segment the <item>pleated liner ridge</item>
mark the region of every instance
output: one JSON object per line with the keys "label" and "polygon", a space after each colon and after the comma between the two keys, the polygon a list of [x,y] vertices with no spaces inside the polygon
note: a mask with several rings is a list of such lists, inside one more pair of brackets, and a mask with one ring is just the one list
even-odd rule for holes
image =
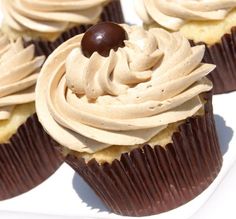
{"label": "pleated liner ridge", "polygon": [[49,137],[43,129],[37,118],[36,114],[35,114],[28,118],[26,122],[19,127],[16,133],[10,139],[8,143],[0,144],[0,200],[8,199],[28,191],[36,186],[49,177],[53,173],[57,170],[57,168],[61,165],[63,161],[62,157],[59,152],[55,149],[57,144]]}
{"label": "pleated liner ridge", "polygon": [[[48,56],[60,45],[64,42],[76,35],[83,33],[90,27],[93,25],[80,25],[75,27],[74,27],[63,33],[62,33],[60,37],[54,41],[52,42],[39,39],[35,40],[31,40],[25,43],[25,45],[28,45],[33,43],[36,47],[36,55],[43,55]],[[104,9],[101,15],[101,21],[109,21],[119,23],[124,23],[124,19],[121,6],[120,0],[112,0]]]}
{"label": "pleated liner ridge", "polygon": [[[209,74],[209,79],[213,82],[214,86],[213,90],[214,94],[218,94],[230,92],[236,90],[236,27],[233,27],[230,34],[225,34],[221,39],[221,41],[210,46],[208,46],[204,43],[196,43],[196,45],[203,44],[206,46],[205,56],[204,54],[203,62],[210,63],[217,65],[216,69]],[[194,45],[193,41],[191,41],[191,44]]]}
{"label": "pleated liner ridge", "polygon": [[158,145],[153,148],[148,145],[133,150],[129,153],[125,153],[121,155],[120,160],[115,160],[111,163],[100,164],[94,159],[86,163],[84,159],[69,154],[66,161],[73,169],[79,173],[111,211],[117,214],[131,216],[143,216],[156,214],[170,210],[186,203],[195,197],[208,187],[218,174],[222,165],[222,157],[218,141],[213,114],[211,99],[211,95],[207,94],[208,101],[205,105],[205,115],[188,118],[185,123],[178,127],[178,132],[175,132],[172,137],[173,143],[170,143],[164,148]]}

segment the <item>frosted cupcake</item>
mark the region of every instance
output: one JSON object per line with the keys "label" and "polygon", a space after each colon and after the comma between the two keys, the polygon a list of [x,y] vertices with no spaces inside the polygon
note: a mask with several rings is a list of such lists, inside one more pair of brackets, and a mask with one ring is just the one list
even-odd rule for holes
{"label": "frosted cupcake", "polygon": [[157,1],[153,0],[135,0],[137,12],[144,23],[146,27],[160,26],[167,29],[169,31],[179,31],[194,44],[200,44],[204,43],[206,46],[206,52],[203,60],[206,62],[216,64],[217,68],[209,76],[214,85],[214,93],[224,93],[236,90],[236,75],[235,70],[236,66],[235,41],[234,39],[236,23],[236,1],[228,0],[206,0],[198,1],[194,0],[186,1],[180,1],[174,0],[170,1],[164,0]]}
{"label": "frosted cupcake", "polygon": [[36,88],[36,109],[40,121],[45,129],[61,146],[66,155],[66,161],[83,177],[112,212],[123,215],[138,216],[155,214],[175,208],[191,200],[203,191],[216,177],[222,165],[222,159],[214,123],[211,100],[211,94],[212,84],[205,76],[214,69],[214,65],[201,63],[204,53],[204,45],[191,47],[187,39],[178,33],[170,33],[160,28],[156,28],[146,31],[140,27],[135,26],[119,25],[112,23],[100,23],[89,29],[86,33],[74,37],[64,43],[54,51],[45,63],[40,73]]}
{"label": "frosted cupcake", "polygon": [[0,64],[1,68],[0,79],[0,164],[0,200],[7,199],[27,191],[39,184],[54,172],[59,166],[62,161],[62,159],[58,152],[52,147],[55,143],[43,130],[35,114],[35,109],[34,105],[35,95],[35,86],[39,71],[45,59],[44,55],[36,57],[34,54],[35,50],[34,44],[24,48],[22,40],[18,39],[14,42],[10,42],[6,35],[0,33]]}
{"label": "frosted cupcake", "polygon": [[[58,45],[62,42],[77,34],[82,33],[90,26],[100,21],[112,21],[120,23],[124,21],[120,3],[120,0],[71,0],[63,1],[59,0],[55,1],[45,0],[32,1],[22,0],[10,0],[12,1],[4,0],[2,2],[2,8],[4,17],[2,30],[10,37],[14,39],[17,37],[22,36],[26,40],[32,40],[37,41],[34,43],[40,43],[41,40],[54,42],[57,38],[56,44]],[[53,45],[48,45],[47,47],[51,48]]]}

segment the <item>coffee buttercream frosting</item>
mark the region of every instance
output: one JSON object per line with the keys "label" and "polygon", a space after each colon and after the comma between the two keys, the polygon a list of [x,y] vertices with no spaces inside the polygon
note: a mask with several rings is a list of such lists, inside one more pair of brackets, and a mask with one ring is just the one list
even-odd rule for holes
{"label": "coffee buttercream frosting", "polygon": [[135,4],[136,10],[138,14],[145,24],[150,24],[154,22],[170,30],[176,31],[180,29],[186,22],[193,21],[212,21],[223,20],[230,11],[236,7],[236,0],[135,0]]}
{"label": "coffee buttercream frosting", "polygon": [[3,0],[2,4],[4,16],[5,21],[9,27],[16,31],[32,30],[37,32],[50,33],[55,33],[64,31],[69,25],[74,24],[93,24],[97,22],[102,12],[103,8],[110,0],[69,0],[65,1],[59,0]]}
{"label": "coffee buttercream frosting", "polygon": [[95,52],[88,58],[84,56],[81,47],[82,34],[70,39],[55,50],[46,62],[41,71],[36,88],[36,109],[40,120],[47,132],[62,145],[79,152],[93,153],[113,145],[136,145],[146,143],[161,131],[166,128],[168,124],[178,122],[196,114],[202,108],[203,104],[198,94],[211,90],[213,85],[205,76],[214,69],[214,65],[201,63],[205,49],[203,45],[191,47],[188,41],[178,33],[169,33],[162,29],[156,28],[145,31],[141,27],[122,25],[127,33],[128,39],[124,41],[125,46],[116,51],[111,50],[108,57],[104,57]]}
{"label": "coffee buttercream frosting", "polygon": [[0,34],[0,70],[1,68],[0,77],[0,120],[6,120],[10,118],[12,111],[16,105],[32,102],[35,100],[35,87],[37,78],[39,73],[39,69],[43,63],[45,58],[44,56],[34,57],[34,45],[31,45],[25,48],[21,39],[19,39],[14,42],[10,42],[7,36],[3,34]]}

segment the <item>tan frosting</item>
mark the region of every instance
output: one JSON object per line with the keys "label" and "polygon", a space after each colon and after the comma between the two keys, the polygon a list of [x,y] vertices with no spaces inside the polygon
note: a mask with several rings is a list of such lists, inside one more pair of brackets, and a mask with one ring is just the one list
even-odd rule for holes
{"label": "tan frosting", "polygon": [[65,1],[59,0],[3,0],[2,3],[4,15],[5,22],[14,30],[21,32],[28,29],[39,32],[50,33],[61,32],[65,30],[69,25],[74,24],[92,24],[97,22],[99,18],[104,6],[110,0],[69,0]]}
{"label": "tan frosting", "polygon": [[135,0],[135,4],[136,10],[140,17],[146,24],[151,24],[149,23],[155,22],[164,27],[171,30],[175,31],[180,29],[186,22],[191,21],[202,21],[223,20],[229,12],[236,7],[236,0],[187,0],[189,1],[183,0]]}
{"label": "tan frosting", "polygon": [[10,118],[12,111],[16,105],[27,103],[31,102],[35,100],[35,87],[36,81],[38,76],[39,68],[45,60],[44,56],[34,58],[34,47],[35,46],[31,45],[26,48],[24,48],[21,38],[14,42],[10,42],[6,36],[0,33],[0,70],[1,68],[0,77],[0,120],[5,120]]}
{"label": "tan frosting", "polygon": [[36,87],[36,109],[41,122],[50,135],[63,145],[76,151],[92,153],[113,145],[133,145],[146,143],[154,136],[170,124],[184,119],[195,114],[203,105],[198,95],[213,88],[211,82],[204,77],[215,68],[214,64],[200,64],[204,53],[204,46],[191,47],[188,41],[178,33],[169,33],[165,30],[156,28],[145,31],[140,27],[123,25],[128,35],[128,39],[125,43],[125,47],[119,49],[115,52],[111,51],[109,57],[103,57],[95,52],[90,58],[86,58],[81,51],[80,45],[83,34],[75,37],[66,42],[56,49],[48,59],[42,69]]}

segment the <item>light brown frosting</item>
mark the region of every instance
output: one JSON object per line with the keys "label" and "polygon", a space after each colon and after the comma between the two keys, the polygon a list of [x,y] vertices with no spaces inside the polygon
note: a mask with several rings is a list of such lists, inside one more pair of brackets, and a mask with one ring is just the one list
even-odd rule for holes
{"label": "light brown frosting", "polygon": [[229,12],[236,7],[236,0],[187,0],[189,1],[183,0],[135,0],[135,4],[136,10],[138,14],[145,24],[149,24],[154,22],[168,29],[175,31],[180,29],[186,22],[191,21],[202,21],[223,20]]}
{"label": "light brown frosting", "polygon": [[76,151],[92,153],[113,145],[133,145],[146,143],[169,124],[182,120],[195,114],[203,105],[198,95],[213,88],[211,82],[204,77],[214,69],[214,65],[200,63],[204,53],[204,46],[191,47],[188,41],[178,33],[169,33],[165,30],[156,28],[145,31],[140,27],[123,25],[128,35],[128,40],[124,41],[126,46],[115,51],[111,50],[109,57],[103,57],[95,52],[90,58],[86,58],[81,51],[80,45],[83,34],[77,36],[69,40],[56,49],[47,60],[41,71],[36,88],[36,108],[40,121],[51,136],[61,144]]}
{"label": "light brown frosting", "polygon": [[35,100],[35,86],[38,75],[39,69],[43,62],[44,62],[45,56],[34,57],[34,45],[31,45],[26,48],[24,48],[21,38],[14,42],[10,42],[8,38],[4,35],[0,33],[0,70],[1,68],[0,77],[0,120],[5,120],[9,118],[13,109],[17,105],[31,102]]}
{"label": "light brown frosting", "polygon": [[104,6],[110,0],[69,0],[65,1],[59,0],[3,0],[2,4],[4,15],[4,19],[8,26],[14,30],[21,32],[28,29],[39,32],[48,33],[52,33],[61,32],[65,30],[69,25],[74,24],[92,24],[97,22],[100,16]]}

